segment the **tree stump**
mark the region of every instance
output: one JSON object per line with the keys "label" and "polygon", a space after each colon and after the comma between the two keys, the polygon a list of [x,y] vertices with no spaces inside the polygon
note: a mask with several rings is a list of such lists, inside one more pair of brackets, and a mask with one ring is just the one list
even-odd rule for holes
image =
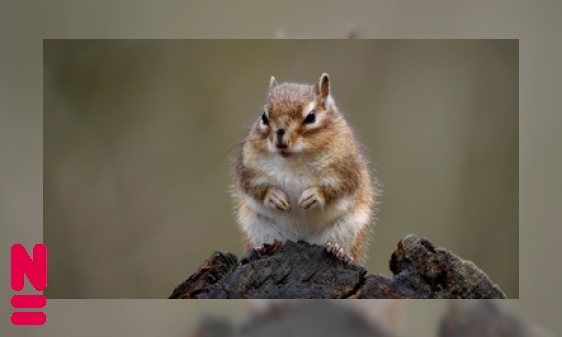
{"label": "tree stump", "polygon": [[347,264],[326,252],[325,247],[304,242],[276,242],[257,250],[252,250],[239,260],[235,254],[216,252],[192,275],[175,289],[169,298],[174,299],[186,298],[241,299],[247,298],[278,299],[283,298],[322,299],[365,298],[507,298],[502,290],[490,280],[488,276],[473,263],[462,259],[446,249],[435,246],[426,239],[411,234],[401,239],[391,257],[390,266],[393,276],[369,275],[364,267],[353,264]]}

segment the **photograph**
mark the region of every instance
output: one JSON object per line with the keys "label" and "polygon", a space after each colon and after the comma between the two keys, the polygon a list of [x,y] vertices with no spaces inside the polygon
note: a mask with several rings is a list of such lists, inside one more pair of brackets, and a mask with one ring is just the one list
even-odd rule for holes
{"label": "photograph", "polygon": [[[399,287],[405,278],[420,285],[394,295],[401,298],[482,298],[476,290],[485,279],[499,298],[519,299],[519,39],[384,39],[360,40],[352,37],[335,40],[188,40],[69,40],[45,39],[43,45],[43,234],[49,254],[49,282],[44,294],[49,299],[165,299],[181,290],[181,298],[198,295],[184,290],[191,282],[218,263],[227,263],[231,274],[216,283],[246,289],[237,293],[228,289],[219,295],[210,284],[197,290],[200,297],[255,298],[335,298],[367,296],[367,290],[357,288],[369,274]],[[241,277],[233,281],[236,273],[252,279],[252,289]],[[327,287],[341,286],[339,294],[328,293]]]}
{"label": "photograph", "polygon": [[453,1],[375,1],[328,3],[322,0],[270,2],[97,1],[2,2],[0,6],[3,46],[0,56],[0,244],[5,252],[0,264],[3,273],[4,319],[0,330],[6,336],[126,336],[215,337],[285,336],[476,337],[552,337],[562,335],[560,273],[556,260],[560,256],[562,144],[560,102],[562,71],[561,2]]}

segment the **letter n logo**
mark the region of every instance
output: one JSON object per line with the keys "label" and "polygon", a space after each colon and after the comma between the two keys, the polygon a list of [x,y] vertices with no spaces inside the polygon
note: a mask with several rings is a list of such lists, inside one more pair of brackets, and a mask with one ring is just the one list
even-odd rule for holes
{"label": "letter n logo", "polygon": [[[12,290],[19,292],[24,289],[24,276],[26,276],[33,287],[36,291],[43,291],[47,285],[47,251],[45,245],[40,243],[36,244],[33,248],[33,257],[30,257],[23,245],[16,243],[11,248],[11,286]],[[41,294],[16,294],[11,298],[11,303],[14,308],[43,308],[46,304],[46,298]],[[47,318],[44,312],[22,311],[12,313],[11,320],[14,325],[43,325]]]}

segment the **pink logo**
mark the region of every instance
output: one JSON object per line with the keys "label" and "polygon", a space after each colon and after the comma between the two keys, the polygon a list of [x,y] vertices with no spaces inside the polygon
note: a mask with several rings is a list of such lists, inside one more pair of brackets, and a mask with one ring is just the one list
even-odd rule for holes
{"label": "pink logo", "polygon": [[[24,289],[24,274],[28,279],[34,289],[39,292],[43,291],[47,285],[47,250],[44,244],[38,243],[33,248],[33,258],[31,258],[22,244],[16,243],[11,248],[11,288],[18,293]],[[47,301],[45,296],[41,294],[15,294],[11,300],[12,306],[17,309],[35,309],[45,307]],[[14,325],[42,325],[46,322],[47,318],[44,312],[28,311],[16,311],[11,315],[11,320]]]}

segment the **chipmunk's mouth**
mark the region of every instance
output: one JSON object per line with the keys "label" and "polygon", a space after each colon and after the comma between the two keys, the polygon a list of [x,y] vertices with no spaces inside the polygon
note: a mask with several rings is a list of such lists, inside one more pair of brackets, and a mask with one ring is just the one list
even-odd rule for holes
{"label": "chipmunk's mouth", "polygon": [[291,156],[292,153],[290,152],[288,144],[285,142],[278,141],[275,145],[277,149],[279,154],[283,157],[286,158],[290,156]]}
{"label": "chipmunk's mouth", "polygon": [[292,153],[283,150],[279,152],[282,157],[286,158],[290,156],[291,156]]}

